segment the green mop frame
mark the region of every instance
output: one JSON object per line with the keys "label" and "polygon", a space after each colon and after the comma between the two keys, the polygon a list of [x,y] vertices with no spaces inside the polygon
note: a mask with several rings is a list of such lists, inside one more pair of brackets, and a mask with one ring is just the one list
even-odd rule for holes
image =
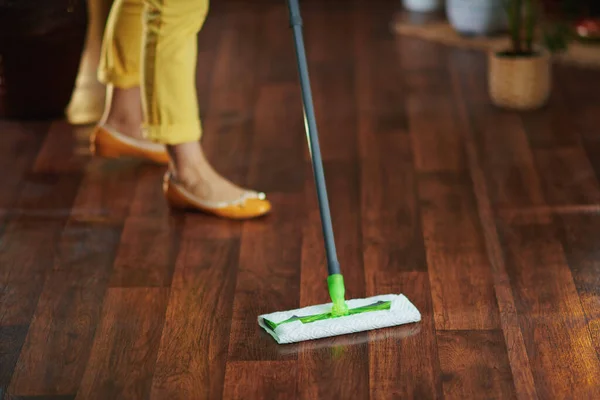
{"label": "green mop frame", "polygon": [[302,30],[302,20],[298,0],[287,0],[290,22],[293,34],[302,95],[305,126],[316,188],[327,260],[328,274],[327,283],[330,297],[332,301],[332,308],[330,312],[316,315],[300,317],[295,316],[281,322],[277,323],[264,319],[265,323],[273,330],[283,324],[298,321],[309,323],[325,319],[336,318],[367,312],[389,310],[391,306],[391,301],[379,301],[366,306],[349,309],[345,300],[345,286],[338,259],[332,224],[323,166],[319,143],[316,119],[314,109]]}

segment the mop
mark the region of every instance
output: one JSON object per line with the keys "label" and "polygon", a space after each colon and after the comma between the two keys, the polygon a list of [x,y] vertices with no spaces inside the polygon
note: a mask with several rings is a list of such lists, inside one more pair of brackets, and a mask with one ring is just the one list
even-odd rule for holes
{"label": "mop", "polygon": [[402,294],[391,294],[375,296],[363,299],[353,299],[346,301],[344,279],[341,272],[336,249],[318,137],[316,122],[309,80],[307,63],[302,33],[302,22],[298,0],[287,0],[290,21],[293,32],[303,102],[305,126],[315,181],[328,267],[327,285],[332,302],[293,310],[276,312],[258,316],[258,324],[265,330],[280,344],[285,344],[377,329],[421,321],[421,315],[415,306]]}

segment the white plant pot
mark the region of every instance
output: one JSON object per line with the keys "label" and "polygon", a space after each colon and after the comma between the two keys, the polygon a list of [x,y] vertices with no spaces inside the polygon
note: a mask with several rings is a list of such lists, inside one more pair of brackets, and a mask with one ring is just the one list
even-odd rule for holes
{"label": "white plant pot", "polygon": [[443,7],[443,0],[402,0],[404,8],[410,11],[415,12],[431,12],[441,10]]}
{"label": "white plant pot", "polygon": [[503,0],[446,0],[446,12],[448,19],[455,30],[464,35],[491,35],[506,30],[508,25],[508,21],[506,13],[503,7]]}

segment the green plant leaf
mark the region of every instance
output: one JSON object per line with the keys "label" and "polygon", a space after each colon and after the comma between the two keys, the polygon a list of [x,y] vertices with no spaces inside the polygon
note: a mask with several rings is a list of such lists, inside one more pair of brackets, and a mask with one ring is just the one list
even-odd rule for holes
{"label": "green plant leaf", "polygon": [[511,49],[504,53],[508,56],[526,56],[534,53],[534,45],[536,42],[536,36],[540,35],[541,44],[545,47],[552,53],[558,52],[566,50],[572,35],[572,29],[566,23],[550,23],[545,20],[543,12],[544,8],[541,0],[502,0],[502,4],[506,13],[508,20],[511,45]]}
{"label": "green plant leaf", "polygon": [[555,23],[545,27],[542,34],[544,45],[551,53],[555,53],[565,51],[568,47],[572,32],[571,28],[568,24],[564,23]]}

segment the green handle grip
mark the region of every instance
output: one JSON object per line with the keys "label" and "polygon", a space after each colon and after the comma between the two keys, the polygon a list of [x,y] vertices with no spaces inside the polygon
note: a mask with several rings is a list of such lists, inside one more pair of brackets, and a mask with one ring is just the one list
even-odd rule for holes
{"label": "green handle grip", "polygon": [[328,276],[327,280],[330,296],[333,303],[331,314],[335,317],[343,316],[348,314],[348,309],[347,305],[345,301],[345,288],[343,276],[340,274],[333,274]]}

